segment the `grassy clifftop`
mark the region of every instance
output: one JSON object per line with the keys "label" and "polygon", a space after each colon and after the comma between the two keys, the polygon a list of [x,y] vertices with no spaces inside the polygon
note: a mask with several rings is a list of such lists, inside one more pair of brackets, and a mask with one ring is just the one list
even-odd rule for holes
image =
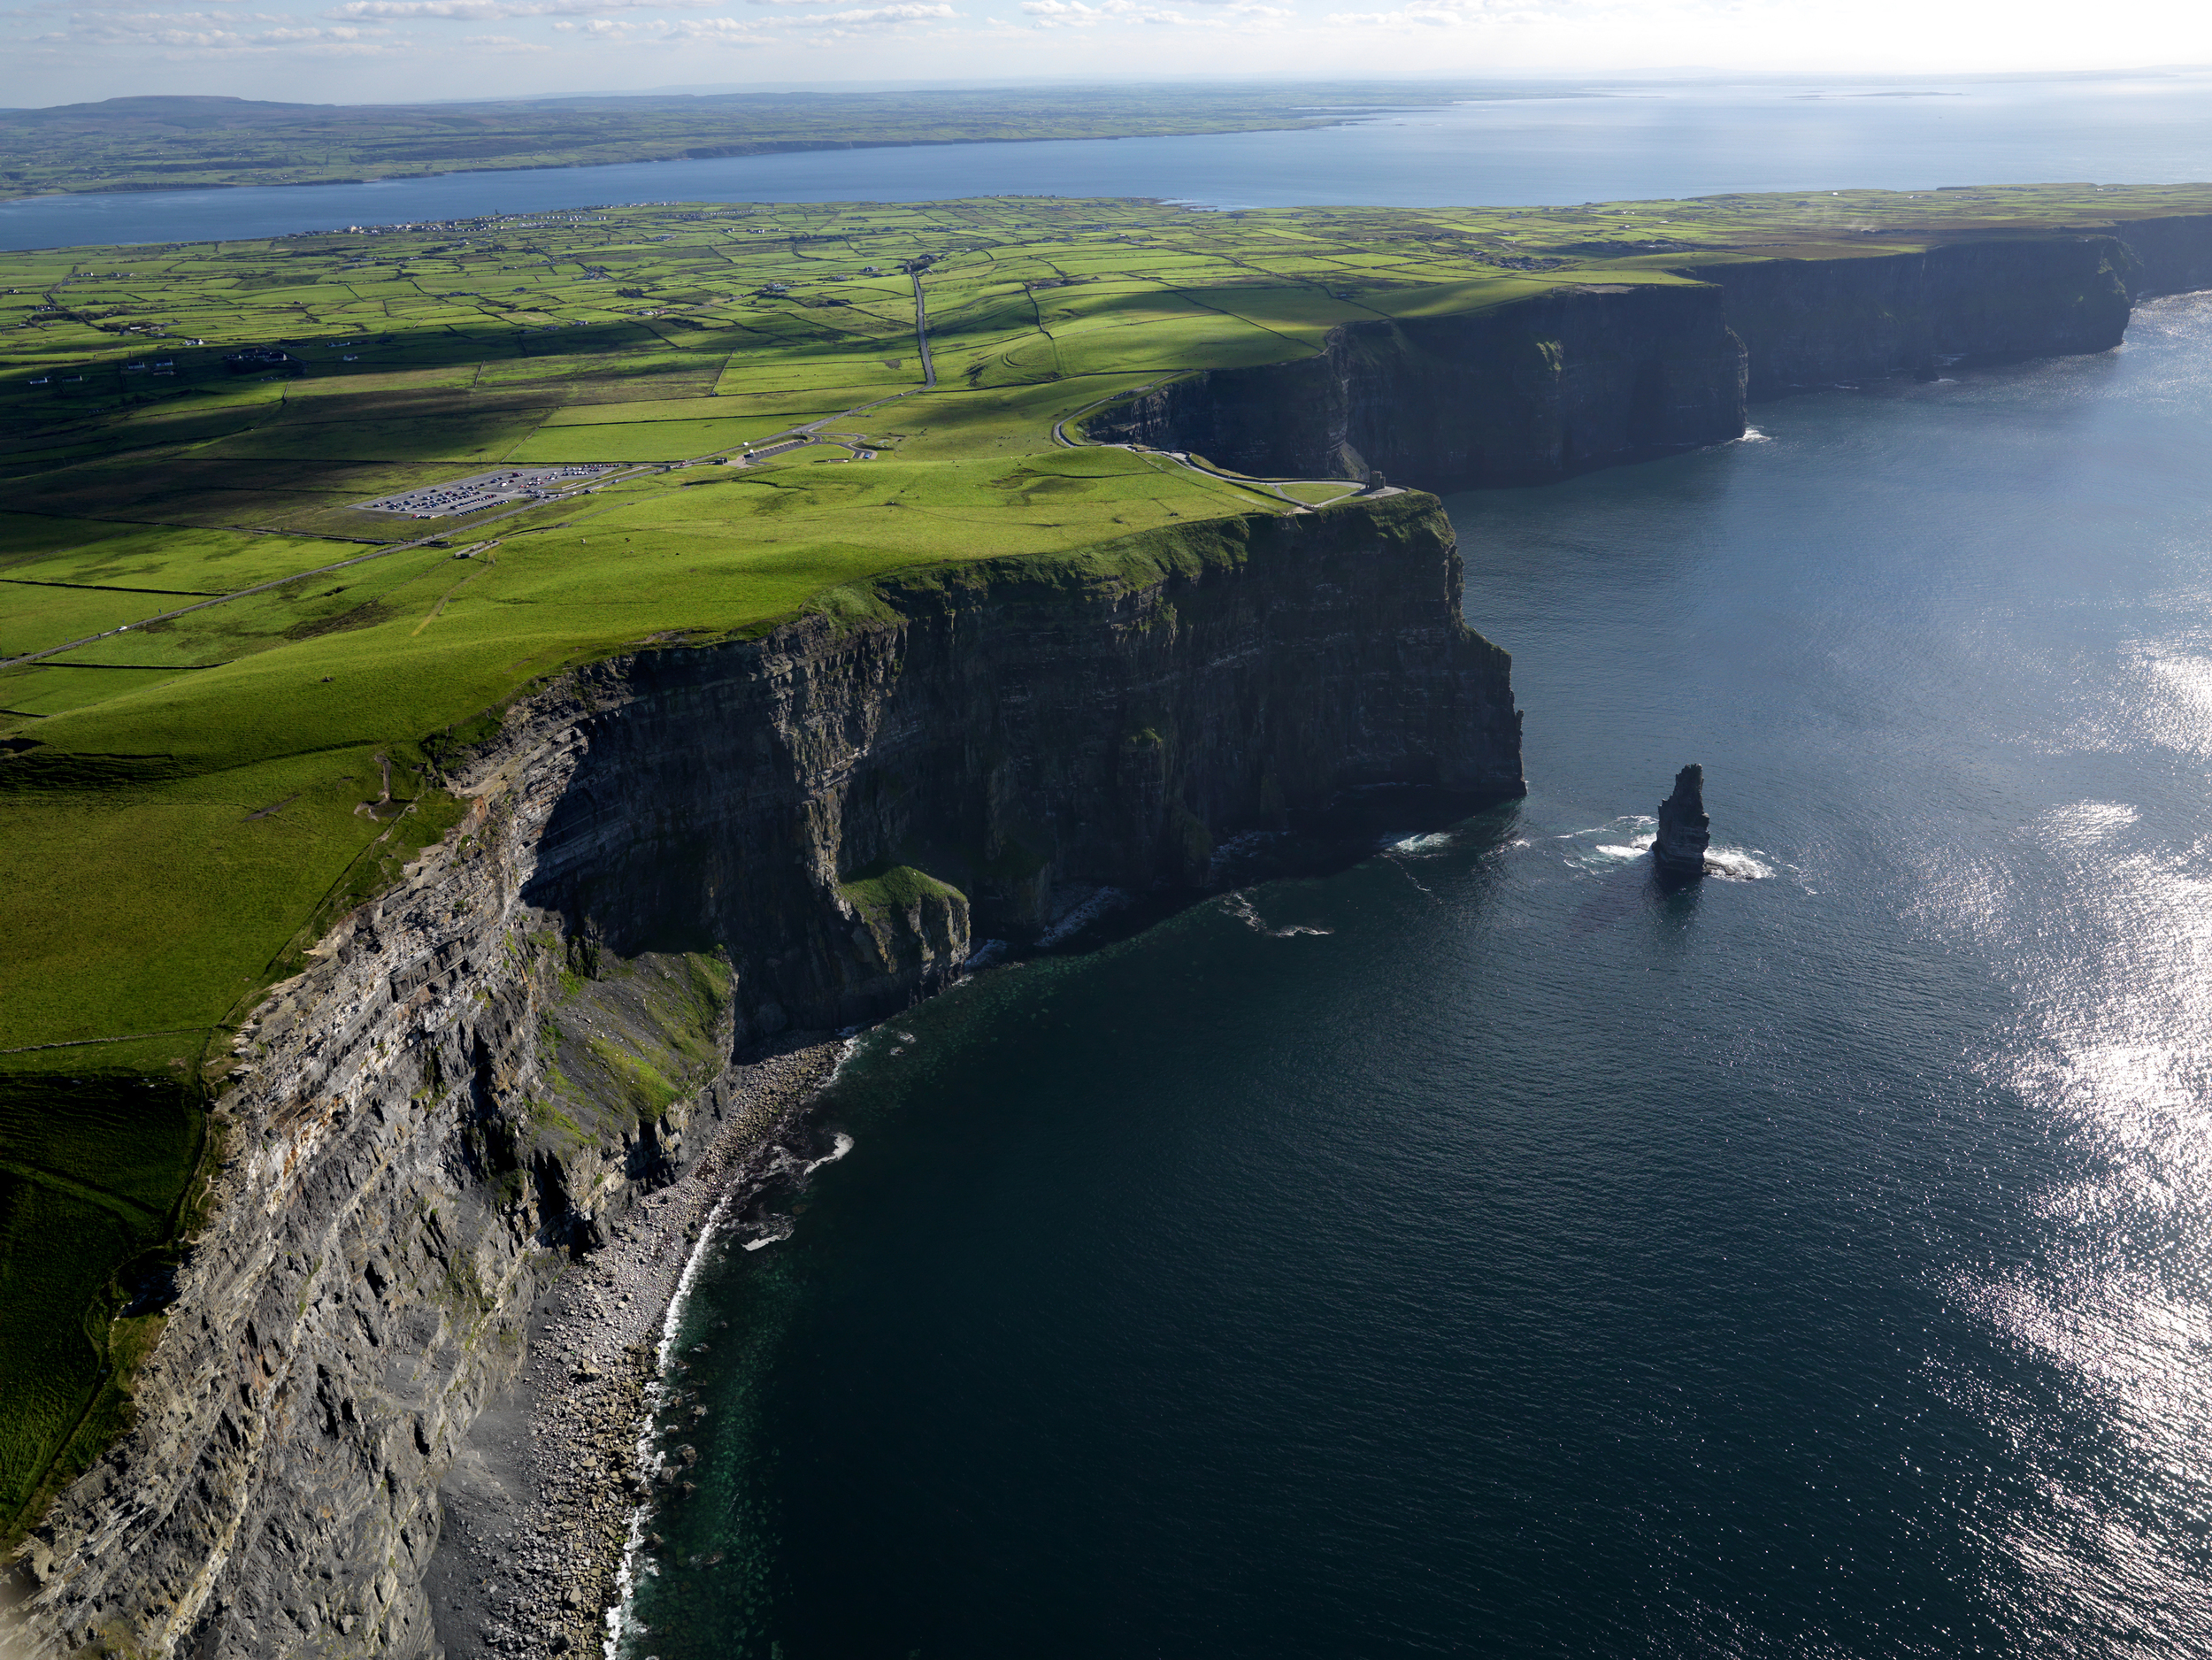
{"label": "grassy clifftop", "polygon": [[[59,250],[0,257],[0,840],[10,857],[0,915],[0,1532],[22,1522],[39,1490],[121,1421],[120,1379],[151,1315],[117,1318],[183,1225],[191,1173],[206,1155],[197,1090],[233,1025],[323,927],[452,824],[459,806],[435,788],[439,746],[527,687],[569,666],[640,648],[756,636],[811,607],[865,614],[890,584],[1009,556],[1085,580],[1141,550],[1207,544],[1190,526],[1339,499],[1342,481],[1242,481],[1136,450],[1071,447],[1054,434],[1093,406],[1188,372],[1309,357],[1340,323],[1494,311],[1561,286],[1684,285],[1691,262],[1860,256],[2135,215],[2212,211],[2212,191],[2051,188],[1418,212],[1346,209],[1217,214],[1135,201],[1001,200],[904,206],[658,208],[515,217],[250,242]],[[366,505],[477,474],[592,465],[598,473],[540,480],[547,493],[426,520]],[[915,331],[916,283],[926,302],[936,385],[926,385]]]}
{"label": "grassy clifftop", "polygon": [[[1309,357],[1339,323],[1494,310],[1561,286],[1682,285],[1688,264],[1885,253],[1939,242],[2212,207],[2212,191],[2062,187],[1511,210],[1196,211],[1148,202],[1002,200],[903,206],[660,208],[514,217],[361,234],[0,256],[0,818],[17,858],[0,960],[0,1051],[164,1033],[182,1061],[281,960],[303,926],[441,822],[423,745],[549,672],[644,642],[754,634],[837,588],[895,570],[1009,554],[1063,552],[1162,526],[1328,500],[1343,487],[1240,485],[1141,452],[1056,445],[1055,427],[1107,400],[1187,372]],[[554,481],[556,498],[421,520],[363,505],[485,471],[586,464],[609,471]],[[937,386],[926,388],[914,328],[917,282],[926,299]],[[741,465],[717,465],[803,429],[820,441]],[[281,363],[226,363],[246,346],[280,350]]]}

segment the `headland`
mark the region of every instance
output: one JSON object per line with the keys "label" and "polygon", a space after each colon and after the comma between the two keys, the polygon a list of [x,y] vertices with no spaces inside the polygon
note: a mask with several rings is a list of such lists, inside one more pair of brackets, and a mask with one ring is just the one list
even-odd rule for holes
{"label": "headland", "polygon": [[[1751,399],[1803,386],[2118,344],[2136,297],[2212,283],[2212,191],[2029,190],[1626,204],[1550,211],[1199,214],[1146,203],[950,203],[918,208],[642,210],[210,246],[8,257],[19,342],[0,415],[12,434],[0,804],[19,867],[1,957],[12,1294],[1,1376],[19,1638],[36,1652],[428,1654],[441,1630],[426,1587],[456,1583],[441,1494],[526,1478],[472,1428],[529,1366],[583,1441],[532,1477],[587,1542],[627,1514],[619,1399],[550,1388],[572,1345],[611,1384],[723,1172],[762,1167],[805,1085],[763,1059],[793,1035],[872,1021],[953,980],[987,940],[1022,949],[1105,898],[1210,892],[1227,846],[1313,825],[1359,791],[1418,788],[1445,817],[1522,788],[1509,657],[1462,620],[1460,552],[1429,488],[1530,481],[1737,438]],[[559,1579],[561,1615],[531,1624],[484,1602],[518,1653],[589,1630],[611,1587],[604,1562]],[[441,492],[495,473],[589,468],[541,496]],[[282,353],[250,375],[225,365],[250,346]],[[463,509],[401,525],[394,500]]]}

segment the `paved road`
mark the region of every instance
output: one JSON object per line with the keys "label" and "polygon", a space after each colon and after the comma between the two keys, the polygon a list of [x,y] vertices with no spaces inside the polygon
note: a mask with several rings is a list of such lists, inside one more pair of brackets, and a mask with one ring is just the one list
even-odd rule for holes
{"label": "paved road", "polygon": [[924,373],[924,389],[933,389],[937,384],[927,335],[926,309],[918,272],[910,273],[914,294],[917,336]]}

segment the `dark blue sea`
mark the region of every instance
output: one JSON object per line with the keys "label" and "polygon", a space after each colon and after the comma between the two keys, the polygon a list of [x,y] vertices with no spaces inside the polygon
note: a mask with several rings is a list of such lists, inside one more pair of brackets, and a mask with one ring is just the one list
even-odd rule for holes
{"label": "dark blue sea", "polygon": [[[784,1207],[789,1236],[754,1251],[733,1235],[705,1252],[680,1341],[699,1343],[675,1435],[699,1450],[696,1491],[657,1512],[624,1655],[672,1660],[1346,1660],[1352,1656],[2173,1656],[2212,1652],[2212,296],[2154,303],[2117,351],[1760,405],[1752,440],[1556,486],[1454,497],[1471,622],[1514,652],[1532,795],[1443,833],[1387,837],[1355,869],[1227,895],[1102,950],[993,972],[862,1040],[834,1087],[824,1130],[852,1143]],[[1663,889],[1639,846],[1678,765],[1701,761],[1726,876]]]}
{"label": "dark blue sea", "polygon": [[310,230],[652,201],[913,201],[1002,194],[1158,197],[1221,208],[1345,204],[1409,206],[1548,204],[1755,191],[2068,181],[2146,184],[2212,180],[2212,70],[1869,81],[1865,80],[1560,83],[1555,96],[1479,101],[1437,108],[1354,112],[1349,125],[1299,131],[1182,137],[931,146],[476,173],[357,184],[51,196],[0,203],[0,249],[265,236]]}

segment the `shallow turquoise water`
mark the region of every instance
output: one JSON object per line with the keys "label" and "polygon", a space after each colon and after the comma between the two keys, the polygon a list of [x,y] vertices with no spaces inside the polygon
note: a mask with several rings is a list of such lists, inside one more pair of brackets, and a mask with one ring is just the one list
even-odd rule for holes
{"label": "shallow turquoise water", "polygon": [[[851,1156],[817,1172],[780,1243],[710,1253],[689,1317],[698,1491],[666,1509],[627,1653],[820,1660],[1097,1656],[2177,1655],[2212,1647],[2212,860],[2205,772],[2212,747],[2212,296],[2149,307],[2122,352],[1762,406],[1760,440],[1548,488],[1455,497],[1473,621],[1516,652],[1532,796],[1324,880],[1265,883],[1097,953],[993,973],[866,1040],[833,1098]],[[1686,759],[1705,763],[1717,840],[1758,878],[1663,895],[1632,850],[1639,823]]]}
{"label": "shallow turquoise water", "polygon": [[1882,83],[1810,81],[1593,86],[1594,96],[1521,99],[1383,113],[1335,128],[1173,138],[954,145],[459,174],[361,184],[73,195],[0,203],[0,249],[265,235],[307,230],[649,201],[912,201],[1000,194],[1155,196],[1225,208],[1337,204],[1391,205],[1549,204],[1754,191],[2083,181],[2138,184],[2202,181],[2212,168],[2212,73],[2170,71],[1910,82],[1915,96],[1882,96]]}

